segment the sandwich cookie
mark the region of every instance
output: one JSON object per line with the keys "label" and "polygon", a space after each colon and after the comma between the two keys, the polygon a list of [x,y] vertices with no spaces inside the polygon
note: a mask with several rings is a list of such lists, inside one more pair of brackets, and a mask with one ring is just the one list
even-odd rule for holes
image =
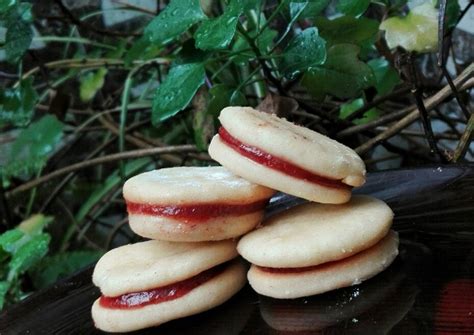
{"label": "sandwich cookie", "polygon": [[207,241],[222,240],[239,236],[251,230],[261,222],[266,204],[275,191],[266,187],[254,184],[234,175],[222,167],[176,167],[150,171],[133,177],[125,182],[123,193],[127,206],[130,227],[138,235],[153,239],[176,241]]}
{"label": "sandwich cookie", "polygon": [[347,202],[350,198],[352,188],[363,185],[365,181],[365,165],[359,156],[351,149],[338,142],[307,128],[299,126],[271,114],[260,112],[249,107],[227,107],[221,111],[219,118],[222,126],[212,140],[209,147],[210,156],[232,172],[248,180],[298,197],[317,202],[338,204]]}
{"label": "sandwich cookie", "polygon": [[165,241],[148,241],[124,246],[110,251],[103,256],[96,265],[93,275],[93,283],[100,288],[102,295],[92,306],[92,316],[97,328],[110,332],[126,332],[159,325],[168,321],[184,317],[205,311],[225,302],[245,285],[246,280],[245,276],[246,268],[239,260],[233,260],[237,255],[235,242],[229,240],[216,242],[180,243]]}
{"label": "sandwich cookie", "polygon": [[389,266],[398,254],[398,235],[390,229],[394,213],[384,202],[367,196],[354,196],[349,203],[337,206],[312,203],[301,205],[270,218],[261,228],[243,237],[238,244],[238,251],[247,260],[253,264],[247,276],[252,287],[260,294],[276,298],[286,299],[314,295],[343,287],[357,284],[374,276]]}

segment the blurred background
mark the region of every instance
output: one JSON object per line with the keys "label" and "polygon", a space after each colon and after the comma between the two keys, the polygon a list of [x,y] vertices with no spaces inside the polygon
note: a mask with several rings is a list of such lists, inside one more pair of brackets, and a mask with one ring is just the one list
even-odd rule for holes
{"label": "blurred background", "polygon": [[235,105],[251,105],[327,135],[355,149],[365,161],[369,172],[404,167],[431,165],[440,170],[447,164],[464,164],[473,160],[472,128],[472,88],[474,84],[474,12],[470,1],[338,0],[293,1],[207,0],[138,1],[126,0],[79,1],[66,0],[35,1],[1,0],[0,9],[0,307],[13,303],[96,260],[108,249],[137,240],[128,227],[121,187],[127,178],[143,171],[170,166],[215,164],[207,154],[207,145],[219,127],[218,114],[223,107]]}

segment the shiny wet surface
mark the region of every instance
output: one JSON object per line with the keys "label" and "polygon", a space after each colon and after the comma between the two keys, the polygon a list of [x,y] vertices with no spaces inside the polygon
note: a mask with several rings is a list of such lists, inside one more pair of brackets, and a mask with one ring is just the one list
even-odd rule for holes
{"label": "shiny wet surface", "polygon": [[[138,332],[150,334],[384,334],[473,334],[474,328],[474,166],[440,167],[382,172],[369,175],[368,183],[356,193],[370,194],[387,201],[395,213],[394,229],[401,234],[400,256],[387,271],[359,285],[316,296],[292,300],[278,300],[259,296],[247,286],[227,303],[206,313],[171,322],[159,327]],[[91,285],[92,268],[88,268],[50,288],[37,293],[21,303],[10,308],[0,315],[0,334],[82,334],[101,333],[94,328],[90,315],[91,304],[99,295],[99,290]],[[302,201],[284,196],[273,199],[268,209],[268,216]]]}

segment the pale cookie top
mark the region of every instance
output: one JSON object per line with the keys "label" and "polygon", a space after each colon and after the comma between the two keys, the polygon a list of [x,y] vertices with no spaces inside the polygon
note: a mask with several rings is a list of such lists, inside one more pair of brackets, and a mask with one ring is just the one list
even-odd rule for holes
{"label": "pale cookie top", "polygon": [[383,238],[389,230],[393,217],[393,212],[383,201],[365,196],[353,196],[349,203],[338,205],[333,205],[310,203],[298,206],[272,217],[267,221],[263,223],[263,227],[244,236],[238,244],[238,251],[245,259],[256,265],[279,268],[311,266],[348,257],[373,245]]}
{"label": "pale cookie top", "polygon": [[143,173],[133,177],[126,181],[123,188],[123,195],[126,200],[139,203],[160,204],[183,204],[190,203],[223,202],[241,204],[249,203],[271,197],[275,191],[263,186],[258,185],[250,182],[233,174],[222,167],[176,167],[172,168],[164,168]]}
{"label": "pale cookie top", "polygon": [[350,148],[338,142],[307,128],[296,125],[284,119],[271,114],[260,112],[249,107],[226,107],[221,112],[219,118],[222,125],[231,135],[247,145],[254,146],[316,174],[336,179],[341,179],[345,183],[352,186],[361,186],[365,181],[365,165],[359,156]]}
{"label": "pale cookie top", "polygon": [[93,283],[100,288],[101,292],[107,296],[117,296],[122,294],[141,291],[163,286],[187,279],[217,265],[237,257],[236,243],[230,240],[215,242],[183,243],[152,240],[149,241],[126,245],[109,251],[98,261],[93,274]]}

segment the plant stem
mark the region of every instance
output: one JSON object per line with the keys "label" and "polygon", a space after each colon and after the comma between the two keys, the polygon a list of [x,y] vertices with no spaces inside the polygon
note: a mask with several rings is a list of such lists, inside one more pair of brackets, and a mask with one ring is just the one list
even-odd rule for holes
{"label": "plant stem", "polygon": [[116,47],[106,44],[90,40],[86,38],[71,37],[53,36],[41,36],[39,37],[34,37],[32,41],[48,42],[73,43],[86,44],[98,47],[109,49],[114,51]]}
{"label": "plant stem", "polygon": [[279,14],[280,10],[282,10],[284,6],[285,6],[289,3],[285,0],[282,0],[277,7],[270,16],[267,20],[263,26],[257,33],[255,37],[256,38],[258,38],[269,25],[274,18]]}
{"label": "plant stem", "polygon": [[197,148],[193,145],[179,145],[173,146],[134,150],[103,156],[93,159],[77,163],[61,168],[43,176],[23,184],[12,190],[6,193],[6,197],[10,197],[21,192],[28,190],[50,180],[71,172],[97,165],[107,163],[128,159],[158,155],[168,153],[178,153],[198,152]]}
{"label": "plant stem", "polygon": [[463,159],[466,153],[470,146],[473,137],[474,123],[474,114],[471,114],[469,119],[465,130],[462,136],[454,153],[453,160],[453,162],[457,162],[462,159]]}

